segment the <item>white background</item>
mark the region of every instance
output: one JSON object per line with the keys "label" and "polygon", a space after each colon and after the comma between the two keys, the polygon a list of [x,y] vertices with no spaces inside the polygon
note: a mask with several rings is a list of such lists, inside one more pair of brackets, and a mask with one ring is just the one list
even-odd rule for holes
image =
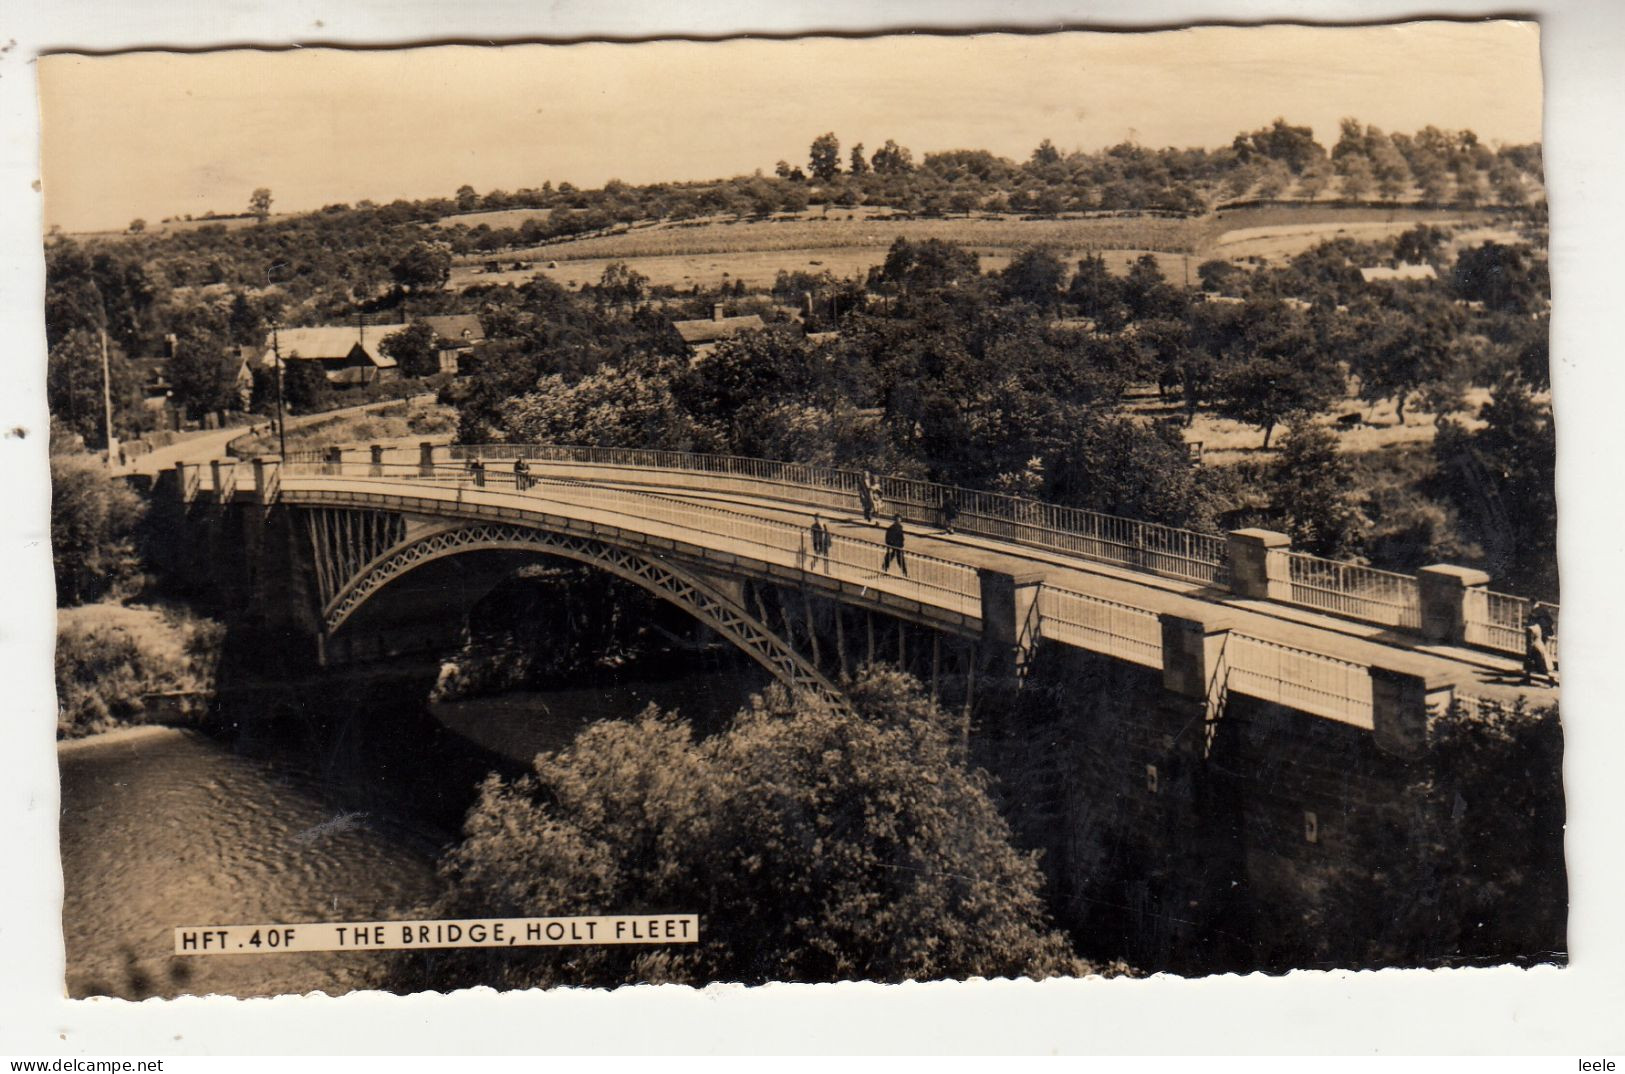
{"label": "white background", "polygon": [[1080,3],[973,0],[871,4],[852,2],[600,4],[351,0],[344,4],[255,2],[27,5],[14,0],[1,23],[0,98],[0,431],[27,430],[0,436],[1,649],[7,694],[0,715],[0,1055],[367,1053],[793,1052],[1404,1053],[1427,1052],[1597,1054],[1625,1050],[1625,944],[1621,944],[1620,795],[1620,704],[1622,513],[1621,357],[1620,184],[1624,9],[1608,1],[1534,3],[1521,12],[1541,19],[1547,82],[1545,146],[1552,214],[1555,315],[1552,348],[1558,446],[1573,965],[1567,970],[1291,974],[1286,978],[911,985],[629,990],[595,993],[153,1001],[64,1001],[50,641],[54,630],[47,522],[41,238],[33,59],[41,49],[272,43],[405,43],[447,38],[470,40],[958,27],[1163,26],[1193,20],[1381,21],[1419,15],[1507,14],[1504,10],[1442,1],[1420,10],[1384,0],[1150,0]]}

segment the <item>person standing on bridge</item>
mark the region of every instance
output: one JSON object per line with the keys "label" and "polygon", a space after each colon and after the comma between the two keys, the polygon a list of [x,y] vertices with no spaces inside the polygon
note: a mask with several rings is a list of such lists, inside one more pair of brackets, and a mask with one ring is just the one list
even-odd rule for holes
{"label": "person standing on bridge", "polygon": [[938,509],[940,523],[944,533],[951,535],[954,533],[954,524],[959,513],[956,500],[952,492],[945,489],[942,494]]}
{"label": "person standing on bridge", "polygon": [[1532,684],[1536,678],[1544,679],[1547,684],[1555,687],[1557,683],[1556,663],[1552,653],[1545,629],[1539,619],[1531,618],[1525,627],[1526,643],[1523,680],[1525,684]]}
{"label": "person standing on bridge", "polygon": [[530,472],[527,461],[521,456],[515,459],[513,466],[514,478],[516,489],[521,492],[527,491],[530,486]]}
{"label": "person standing on bridge", "polygon": [[886,531],[885,540],[887,548],[882,567],[883,573],[888,572],[890,566],[894,561],[898,566],[901,574],[906,577],[908,573],[904,556],[905,533],[900,515],[894,515],[893,521]]}
{"label": "person standing on bridge", "polygon": [[828,528],[823,524],[819,515],[815,513],[810,529],[810,536],[813,555],[815,559],[823,559],[826,571],[828,568],[828,558],[831,542],[831,538]]}
{"label": "person standing on bridge", "polygon": [[468,466],[468,470],[472,477],[475,485],[478,487],[483,487],[485,483],[485,468],[482,460],[476,457],[469,462]]}
{"label": "person standing on bridge", "polygon": [[875,484],[872,474],[866,470],[861,475],[858,486],[858,494],[861,509],[866,523],[872,522],[876,506],[874,491]]}

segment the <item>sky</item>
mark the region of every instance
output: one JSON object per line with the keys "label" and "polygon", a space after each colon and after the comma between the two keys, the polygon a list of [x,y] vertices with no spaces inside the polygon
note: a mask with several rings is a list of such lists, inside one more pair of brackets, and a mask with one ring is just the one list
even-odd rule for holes
{"label": "sky", "polygon": [[827,130],[872,151],[890,137],[914,152],[980,147],[1022,161],[1044,137],[1063,149],[1097,149],[1129,139],[1148,146],[1218,146],[1279,116],[1313,128],[1324,145],[1336,142],[1338,118],[1352,115],[1387,130],[1470,127],[1487,143],[1541,139],[1540,33],[1534,23],[1495,21],[1371,27],[1212,27],[1152,33],[937,36],[437,47],[370,51],[323,49],[43,56],[38,63],[46,224],[70,231],[122,228],[133,219],[244,210],[255,187],[272,189],[275,211],[298,211],[336,202],[448,196],[466,182],[482,192],[566,181],[593,188],[613,177],[632,183],[710,179],[771,170],[780,158],[805,167],[810,140]]}

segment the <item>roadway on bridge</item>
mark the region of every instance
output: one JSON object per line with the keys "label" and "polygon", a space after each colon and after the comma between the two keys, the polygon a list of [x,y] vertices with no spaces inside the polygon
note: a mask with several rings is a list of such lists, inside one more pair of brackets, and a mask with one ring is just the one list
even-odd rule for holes
{"label": "roadway on bridge", "polygon": [[[1302,608],[1234,597],[1224,591],[991,539],[905,524],[907,551],[974,567],[1040,577],[1045,584],[1156,612],[1209,621],[1221,619],[1235,630],[1269,641],[1369,666],[1375,665],[1443,681],[1483,698],[1507,701],[1526,695],[1534,704],[1554,701],[1558,692],[1550,687],[1521,684],[1521,662],[1513,658],[1460,647],[1424,644],[1403,633]],[[815,510],[769,498],[747,498],[735,493],[686,493],[680,496],[627,483],[618,486],[685,502],[720,502],[770,518],[810,527]],[[830,510],[817,510],[817,514],[836,534],[882,542],[884,526]],[[1226,610],[1215,617],[1215,604]]]}
{"label": "roadway on bridge", "polygon": [[[1220,624],[1265,641],[1365,666],[1378,666],[1423,677],[1438,687],[1447,684],[1482,698],[1509,702],[1522,695],[1536,702],[1556,699],[1554,689],[1521,686],[1517,660],[1471,650],[1421,644],[1413,637],[1309,610],[1229,597],[1226,593],[1037,549],[916,526],[904,526],[915,580],[940,560],[964,569],[984,568],[1040,578],[1047,585],[1134,608]],[[815,509],[770,496],[754,497],[737,492],[683,491],[628,482],[545,480],[525,494],[510,487],[478,488],[464,475],[443,474],[431,481],[400,478],[298,476],[291,471],[282,478],[285,492],[306,485],[382,491],[538,513],[567,508],[569,516],[616,527],[680,531],[651,521],[660,505],[722,509],[757,521],[804,530],[810,526]],[[884,528],[838,510],[816,509],[837,535],[870,549],[863,561],[879,566]],[[937,602],[942,593],[908,583],[898,575],[841,564],[841,575],[879,589]],[[730,549],[728,537],[711,534],[701,537],[717,550],[759,559],[762,548],[746,539]],[[798,567],[810,560],[796,556]]]}

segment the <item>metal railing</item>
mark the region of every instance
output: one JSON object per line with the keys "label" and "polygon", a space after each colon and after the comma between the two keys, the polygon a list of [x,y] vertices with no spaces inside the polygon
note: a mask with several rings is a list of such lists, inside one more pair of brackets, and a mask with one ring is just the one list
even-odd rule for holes
{"label": "metal railing", "polygon": [[1419,588],[1415,577],[1284,550],[1270,553],[1285,556],[1289,566],[1290,602],[1350,618],[1411,630],[1420,630],[1421,624]]}
{"label": "metal railing", "polygon": [[1369,729],[1373,726],[1371,678],[1368,667],[1352,662],[1231,631],[1226,642],[1227,684],[1230,692],[1275,703],[1323,717]]}
{"label": "metal railing", "polygon": [[[1204,585],[1222,585],[1226,576],[1225,537],[1017,497],[902,477],[878,477],[881,501],[876,506],[880,514],[898,513],[908,522],[932,527],[945,521],[941,508],[946,500],[955,506],[954,528],[962,532],[1047,549]],[[783,499],[853,512],[860,510],[859,489],[863,475],[857,471],[753,458],[645,449],[521,444],[450,445],[453,460],[522,458],[539,463],[660,469],[707,475],[715,488],[760,492],[762,482],[778,486]],[[749,486],[724,479],[748,480]]]}
{"label": "metal railing", "polygon": [[[459,500],[465,492],[477,490],[523,497],[526,508],[570,514],[631,529],[650,536],[705,545],[716,551],[741,551],[768,563],[835,578],[975,619],[981,617],[980,582],[974,567],[904,549],[902,567],[886,569],[886,547],[877,528],[874,537],[830,533],[827,554],[813,553],[808,526],[644,490],[610,488],[581,482],[532,477],[520,489],[512,473],[488,470],[477,476],[461,466],[436,466],[425,476],[419,464],[381,463],[382,479],[456,490]],[[373,463],[317,461],[285,463],[283,479],[310,477],[378,480]]]}
{"label": "metal railing", "polygon": [[1043,637],[1153,668],[1162,668],[1162,639],[1161,624],[1156,613],[1124,604],[1046,584],[1040,590],[1037,601]]}
{"label": "metal railing", "polygon": [[[953,525],[958,532],[1056,552],[1203,585],[1229,586],[1227,537],[1165,526],[1021,498],[894,476],[879,479],[879,516],[896,514],[915,526],[940,527],[948,521],[941,508],[946,500],[954,505]],[[591,482],[595,477],[609,483],[764,497],[849,515],[860,512],[861,472],[794,462],[650,449],[533,444],[490,444],[441,447],[456,462],[429,465],[430,472],[464,473],[455,463],[479,459],[498,464],[523,457],[533,465],[533,477]],[[1421,630],[1420,590],[1415,577],[1283,549],[1269,554],[1284,559],[1288,603],[1351,619],[1413,631]],[[1470,595],[1463,640],[1468,644],[1520,654],[1529,602],[1517,597],[1489,593],[1478,607]],[[287,465],[315,466],[329,474],[354,472],[355,461],[334,464],[327,450],[289,452]],[[422,459],[366,468],[374,476],[383,471],[417,477]],[[494,466],[485,471],[488,482],[513,481],[512,473]]]}
{"label": "metal railing", "polygon": [[1465,596],[1464,609],[1464,639],[1467,643],[1521,655],[1526,649],[1525,631],[1532,608],[1531,602],[1523,598],[1482,590],[1469,590]]}

